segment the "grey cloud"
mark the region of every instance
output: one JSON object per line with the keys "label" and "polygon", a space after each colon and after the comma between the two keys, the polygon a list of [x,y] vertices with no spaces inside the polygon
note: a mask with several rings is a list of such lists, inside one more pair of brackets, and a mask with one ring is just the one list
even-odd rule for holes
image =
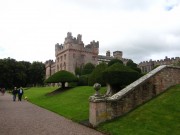
{"label": "grey cloud", "polygon": [[[138,63],[142,61],[147,61],[154,58],[152,57],[154,56],[159,56],[159,58],[158,57],[155,59],[160,59],[163,55],[163,59],[165,56],[172,57],[179,57],[180,51],[180,46],[179,44],[180,42],[166,42],[166,38],[162,38],[164,37],[160,35],[139,35],[139,38],[135,40],[131,40],[131,37],[128,41],[128,39],[124,42],[118,42],[113,44],[110,50],[114,50],[112,51],[118,50],[123,51],[123,54],[124,58],[128,58]],[[178,41],[180,41],[180,37],[178,37]]]}

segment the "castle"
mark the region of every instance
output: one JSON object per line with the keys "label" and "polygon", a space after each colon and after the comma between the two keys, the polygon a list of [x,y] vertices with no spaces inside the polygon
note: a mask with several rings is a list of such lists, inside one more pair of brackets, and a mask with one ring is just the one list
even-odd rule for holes
{"label": "castle", "polygon": [[166,55],[165,59],[163,59],[155,61],[149,60],[151,61],[146,61],[140,62],[138,66],[141,70],[141,71],[145,73],[149,72],[155,68],[156,66],[163,65],[170,65],[180,62],[180,57],[170,58],[169,59]]}
{"label": "castle", "polygon": [[61,70],[65,70],[70,72],[75,73],[75,68],[77,67],[81,67],[86,64],[89,63],[96,65],[102,62],[106,62],[107,63],[114,58],[120,59],[121,60],[126,64],[128,60],[129,59],[126,59],[122,58],[123,53],[121,51],[117,51],[113,52],[113,56],[112,57],[110,51],[108,51],[106,52],[106,56],[101,55],[97,55],[99,54],[99,44],[98,40],[96,43],[94,40],[87,45],[84,45],[83,41],[82,40],[82,35],[78,34],[77,37],[78,38],[73,37],[71,33],[69,32],[68,32],[64,42],[65,43],[60,45],[58,42],[55,46],[55,58],[56,56],[55,62],[52,60],[45,61],[47,62],[45,63],[46,69],[46,78],[47,78],[56,72]]}
{"label": "castle", "polygon": [[[65,70],[70,72],[75,73],[75,72],[76,67],[81,67],[88,63],[92,63],[92,64],[96,65],[102,62],[106,62],[107,63],[111,60],[117,58],[115,59],[120,59],[125,65],[130,60],[128,59],[123,58],[123,52],[121,51],[114,51],[112,57],[110,51],[107,51],[105,56],[103,55],[98,55],[99,53],[99,41],[95,42],[94,40],[87,45],[84,45],[84,44],[82,40],[82,35],[78,34],[77,38],[73,37],[71,33],[69,32],[68,32],[63,45],[62,43],[61,46],[58,42],[55,46],[55,58],[56,56],[55,62],[52,60],[47,60],[45,64],[46,68],[46,78],[47,78],[52,75],[56,72],[61,70]],[[172,58],[165,57],[165,59],[163,60],[151,61],[153,60],[140,62],[138,66],[141,70],[141,71],[145,73],[149,72],[157,66],[162,65],[169,65],[180,62],[180,57]]]}

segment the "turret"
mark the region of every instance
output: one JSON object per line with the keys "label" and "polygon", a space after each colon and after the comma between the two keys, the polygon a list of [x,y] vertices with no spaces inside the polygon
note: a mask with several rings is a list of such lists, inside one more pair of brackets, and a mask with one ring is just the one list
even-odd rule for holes
{"label": "turret", "polygon": [[110,51],[108,51],[110,50],[106,51],[106,56],[109,57],[110,57]]}
{"label": "turret", "polygon": [[121,59],[122,59],[122,55],[123,55],[122,51],[117,51],[113,52],[113,54],[114,58]]}

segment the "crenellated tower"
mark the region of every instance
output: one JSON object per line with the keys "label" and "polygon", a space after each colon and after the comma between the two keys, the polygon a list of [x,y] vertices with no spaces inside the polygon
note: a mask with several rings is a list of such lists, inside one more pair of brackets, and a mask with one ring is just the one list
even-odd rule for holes
{"label": "crenellated tower", "polygon": [[94,40],[87,45],[84,45],[83,41],[82,40],[82,35],[78,34],[76,38],[72,36],[72,32],[68,32],[63,44],[58,44],[60,43],[55,44],[55,55],[56,59],[55,64],[55,72],[62,70],[66,70],[71,72],[74,73],[76,67],[80,67],[89,62],[95,65],[97,64],[99,49],[99,44],[98,40],[96,43]]}

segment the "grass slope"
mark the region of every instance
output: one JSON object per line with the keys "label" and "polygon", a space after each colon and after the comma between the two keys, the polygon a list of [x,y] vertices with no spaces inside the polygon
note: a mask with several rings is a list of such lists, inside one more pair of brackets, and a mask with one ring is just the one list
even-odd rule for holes
{"label": "grass slope", "polygon": [[121,134],[130,135],[180,135],[180,85],[179,85],[172,87],[164,93],[160,95],[156,98],[143,105],[139,107],[135,110],[122,117],[116,119],[102,124],[96,129],[103,131],[112,135],[117,135]]}
{"label": "grass slope", "polygon": [[[121,117],[111,121],[103,123],[97,127],[97,129],[106,133],[113,135],[125,134],[126,135],[179,135],[180,133],[180,84],[171,88],[162,94],[131,112]],[[58,89],[53,87],[33,88],[25,91],[25,96],[28,96],[28,98],[31,102],[49,110],[50,110],[75,121],[80,122],[88,119],[89,115],[89,104],[88,100],[89,96],[93,95],[95,91],[94,91],[92,87],[86,86],[77,87],[67,91],[51,96],[47,96],[46,94],[53,91],[53,90]],[[105,88],[102,88],[103,92],[105,91]]]}
{"label": "grass slope", "polygon": [[[47,96],[47,93],[54,91],[58,87],[45,87],[37,88],[35,87],[25,91],[25,96],[27,96],[30,102],[54,112],[61,115],[78,122],[80,122],[88,119],[89,115],[89,100],[88,102],[89,97],[95,93],[95,90],[93,90],[93,87],[87,86],[83,86],[81,87],[76,87],[58,94],[50,96]],[[105,91],[105,88],[102,88],[102,91]]]}

